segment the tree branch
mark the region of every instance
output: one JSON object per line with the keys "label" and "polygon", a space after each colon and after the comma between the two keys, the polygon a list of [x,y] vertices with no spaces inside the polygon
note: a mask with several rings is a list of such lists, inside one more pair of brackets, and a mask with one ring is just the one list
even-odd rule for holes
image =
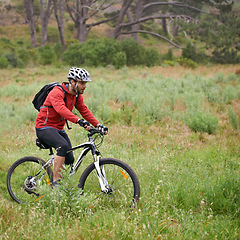
{"label": "tree branch", "polygon": [[99,25],[103,23],[105,23],[113,20],[118,17],[119,14],[115,15],[114,17],[107,19],[96,22],[91,24],[88,24],[85,26],[90,27],[91,27]]}
{"label": "tree branch", "polygon": [[155,2],[147,4],[144,6],[143,7],[143,11],[149,7],[160,5],[171,5],[179,7],[184,7],[192,9],[196,11],[204,13],[209,14],[209,13],[195,7],[183,4],[182,2],[172,1],[174,2]]}
{"label": "tree branch", "polygon": [[180,49],[182,49],[182,47],[174,43],[165,37],[159,34],[148,31],[138,30],[136,31],[120,32],[117,34],[116,38],[120,35],[125,34],[140,33],[150,34],[156,37],[164,39],[166,41],[172,45]]}
{"label": "tree branch", "polygon": [[161,14],[163,15],[154,15],[142,18],[138,20],[131,22],[126,23],[122,23],[121,22],[120,27],[125,27],[133,25],[139,23],[144,22],[148,20],[156,19],[161,18],[180,18],[185,20],[186,21],[187,19],[188,23],[190,21],[196,21],[193,18],[187,15],[165,14]]}

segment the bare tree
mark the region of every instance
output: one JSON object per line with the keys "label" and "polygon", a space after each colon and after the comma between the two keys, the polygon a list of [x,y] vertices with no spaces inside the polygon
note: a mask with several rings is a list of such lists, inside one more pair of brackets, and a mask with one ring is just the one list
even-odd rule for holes
{"label": "bare tree", "polygon": [[41,19],[42,35],[41,44],[44,45],[46,44],[47,40],[47,30],[49,18],[51,14],[51,12],[52,0],[40,0],[40,13]]}
{"label": "bare tree", "polygon": [[92,27],[111,21],[116,18],[117,18],[118,15],[98,21],[93,22],[88,24],[87,22],[95,16],[100,12],[101,12],[112,6],[113,4],[119,2],[116,0],[111,1],[103,0],[99,1],[95,0],[76,0],[74,5],[72,1],[66,0],[65,0],[66,2],[67,11],[68,11],[75,25],[75,38],[76,38],[81,42],[82,42],[86,41],[87,37],[88,34]]}
{"label": "bare tree", "polygon": [[64,29],[64,0],[53,0],[54,10],[55,17],[57,22],[59,32],[60,40],[62,47],[63,50],[65,50],[66,46],[65,46]]}
{"label": "bare tree", "polygon": [[132,4],[133,0],[124,0],[122,6],[122,7],[119,14],[117,22],[115,28],[114,34],[115,38],[120,35],[121,30],[122,26],[121,25],[123,21],[125,14],[126,16],[127,11],[131,4]]}
{"label": "bare tree", "polygon": [[29,25],[30,32],[31,38],[31,45],[35,47],[37,43],[36,40],[36,30],[34,14],[33,1],[34,0],[24,0],[24,3],[26,11],[26,15],[27,21]]}
{"label": "bare tree", "polygon": [[[179,7],[187,8],[192,10],[193,11],[202,12],[206,13],[206,12],[193,6],[185,4],[186,3],[176,1],[168,2],[159,2],[161,1],[152,2],[145,4],[143,4],[144,0],[139,0],[136,2],[135,9],[135,14],[134,21],[127,22],[123,22],[124,17],[128,11],[128,10],[130,6],[133,1],[129,0],[124,0],[123,3],[122,8],[120,12],[117,24],[115,28],[114,35],[115,39],[116,38],[122,34],[134,34],[136,40],[136,35],[137,33],[141,33],[150,34],[163,39],[167,41],[176,47],[182,48],[180,46],[172,42],[172,41],[161,35],[150,31],[147,31],[139,30],[139,25],[140,23],[148,21],[148,20],[161,19],[163,20],[163,23],[167,19],[175,19],[177,18],[186,21],[194,21],[194,18],[188,15],[182,14],[162,13],[157,12],[157,13],[146,16],[143,15],[146,11],[146,10],[152,7],[156,7],[165,5]],[[124,29],[128,28],[131,27],[131,31],[122,31],[122,29]],[[128,19],[130,19],[129,16]]]}

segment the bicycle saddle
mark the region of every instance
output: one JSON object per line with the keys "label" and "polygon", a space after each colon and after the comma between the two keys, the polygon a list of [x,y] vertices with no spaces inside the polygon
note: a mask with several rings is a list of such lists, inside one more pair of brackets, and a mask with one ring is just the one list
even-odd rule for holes
{"label": "bicycle saddle", "polygon": [[36,145],[41,149],[50,149],[50,146],[48,145],[44,142],[38,138],[36,140]]}

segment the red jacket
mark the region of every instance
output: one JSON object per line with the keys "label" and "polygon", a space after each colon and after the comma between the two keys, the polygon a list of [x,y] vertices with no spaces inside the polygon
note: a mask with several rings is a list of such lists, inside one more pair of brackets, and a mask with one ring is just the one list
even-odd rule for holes
{"label": "red jacket", "polygon": [[36,120],[36,128],[51,127],[55,128],[59,130],[63,130],[66,122],[65,118],[66,119],[74,123],[78,123],[79,117],[73,114],[72,111],[75,104],[77,109],[85,120],[86,120],[94,126],[95,126],[99,123],[90,111],[89,111],[84,102],[81,93],[77,98],[77,104],[76,101],[76,96],[70,95],[69,91],[65,85],[67,83],[62,83],[62,87],[63,86],[66,92],[66,105],[64,99],[65,95],[62,89],[56,86],[48,95],[43,105],[44,106],[52,106],[50,107],[45,107],[41,108]]}

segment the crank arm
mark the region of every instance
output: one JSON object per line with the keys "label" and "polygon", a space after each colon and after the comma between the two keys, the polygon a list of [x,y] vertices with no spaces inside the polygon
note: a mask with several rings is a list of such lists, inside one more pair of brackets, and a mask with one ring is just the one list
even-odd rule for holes
{"label": "crank arm", "polygon": [[29,194],[33,194],[37,196],[38,197],[41,195],[39,194],[38,194],[30,190],[26,190],[25,188],[25,191]]}

